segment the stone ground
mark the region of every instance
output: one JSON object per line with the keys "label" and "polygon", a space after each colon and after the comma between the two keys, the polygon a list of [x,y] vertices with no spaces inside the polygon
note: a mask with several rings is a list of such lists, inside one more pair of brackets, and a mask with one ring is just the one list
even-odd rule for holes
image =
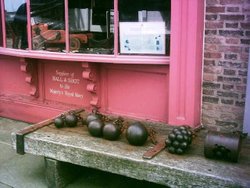
{"label": "stone ground", "polygon": [[[47,188],[44,171],[45,173],[44,159],[43,157],[31,155],[27,154],[23,155],[16,154],[11,145],[10,137],[11,133],[23,128],[29,124],[22,122],[0,117],[0,188]],[[139,187],[148,188],[162,188],[165,186],[162,186],[143,181],[139,181],[134,179],[129,178],[104,172],[97,170],[85,168],[81,168],[79,176],[75,181],[68,185],[67,188],[119,188],[132,187],[141,188]]]}

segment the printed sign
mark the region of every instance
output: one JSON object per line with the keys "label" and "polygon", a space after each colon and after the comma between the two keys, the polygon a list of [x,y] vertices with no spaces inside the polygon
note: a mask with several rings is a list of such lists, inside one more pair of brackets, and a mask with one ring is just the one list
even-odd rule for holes
{"label": "printed sign", "polygon": [[55,89],[54,88],[50,88],[49,91],[51,94],[58,95],[64,95],[68,97],[73,97],[83,99],[83,94],[77,93],[79,92],[72,91],[72,86],[75,85],[80,85],[80,79],[75,77],[75,73],[73,72],[67,72],[64,70],[61,71],[61,70],[56,69],[54,75],[51,75],[51,81],[54,82],[58,83],[59,88]]}
{"label": "printed sign", "polygon": [[120,22],[120,47],[121,53],[140,54],[165,54],[166,50],[165,39],[165,22]]}
{"label": "printed sign", "polygon": [[57,64],[58,63],[54,64],[50,63],[52,64],[46,64],[45,73],[45,91],[46,99],[59,101],[61,102],[75,104],[81,104],[86,102],[86,98],[88,101],[90,97],[88,92],[86,90],[86,85],[87,85],[86,81],[82,78],[82,73],[80,68],[79,70],[79,67],[81,65],[73,66],[71,62],[69,66],[69,64],[63,64],[61,63],[60,65],[56,66]]}

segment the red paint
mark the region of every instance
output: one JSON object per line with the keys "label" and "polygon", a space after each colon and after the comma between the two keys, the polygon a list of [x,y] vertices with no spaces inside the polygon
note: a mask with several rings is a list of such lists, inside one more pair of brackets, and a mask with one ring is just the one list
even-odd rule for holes
{"label": "red paint", "polygon": [[83,59],[83,54],[65,53],[52,52],[44,51],[33,51],[25,50],[25,51],[17,49],[0,48],[0,54],[18,57],[32,58],[39,59],[63,61],[88,62],[108,63],[123,64],[154,64],[165,65],[169,64],[169,58],[167,55],[166,57],[162,56],[139,56],[118,55],[120,56],[110,55],[88,54],[84,54],[84,58]]}
{"label": "red paint", "polygon": [[[67,6],[64,6],[65,18],[65,26],[68,26],[69,25],[68,10]],[[65,31],[66,33],[65,37],[66,41],[70,41],[69,31],[69,27],[65,27]],[[69,52],[70,49],[69,42],[66,42],[66,49],[65,47],[66,52]],[[64,0],[64,5],[68,5],[68,0]]]}
{"label": "red paint", "polygon": [[67,104],[81,105],[85,107],[89,105],[90,96],[91,95],[86,92],[87,85],[87,81],[86,80],[82,78],[82,74],[81,65],[78,63],[74,63],[72,62],[70,66],[66,63],[60,62],[48,62],[40,61],[43,65],[43,69],[47,71],[42,76],[44,79],[44,94],[45,92],[44,98],[47,100],[54,101],[63,102]]}
{"label": "red paint", "polygon": [[[2,34],[1,34],[2,32],[3,34],[2,27],[2,15],[0,12],[0,32],[1,36],[0,34],[0,47],[4,46],[3,45],[3,38]],[[2,6],[1,2],[0,1],[0,11]]]}
{"label": "red paint", "polygon": [[[67,109],[79,107],[83,107],[90,111],[93,106],[98,106],[104,113],[128,116],[132,118],[164,122],[174,125],[189,124],[187,125],[196,126],[200,123],[201,87],[201,74],[203,31],[203,10],[204,2],[199,0],[188,1],[176,0],[171,2],[171,32],[170,57],[166,56],[134,55],[119,55],[119,49],[118,32],[114,34],[114,54],[110,55],[90,54],[75,54],[69,53],[69,47],[67,43],[66,48],[66,53],[62,53],[31,50],[31,28],[28,28],[29,41],[29,50],[7,49],[5,38],[3,38],[3,47],[0,47],[0,115],[32,122],[36,122],[56,115]],[[118,4],[118,0],[114,0],[114,30],[118,31]],[[70,35],[66,34],[64,39],[65,41],[69,40]],[[3,0],[0,0],[2,9],[3,9]],[[5,21],[2,14],[2,24]],[[64,19],[68,20],[67,13]],[[4,24],[3,25],[3,34],[5,31]],[[66,27],[66,33],[70,29]],[[66,13],[69,11],[65,8]]]}
{"label": "red paint", "polygon": [[114,0],[114,52],[115,56],[118,55],[119,51],[118,53],[119,49],[118,48],[119,43],[118,34],[119,17],[118,14],[119,16],[118,5],[118,0]]}
{"label": "red paint", "polygon": [[6,34],[5,19],[5,11],[4,6],[5,8],[4,3],[4,1],[2,0],[0,0],[0,5],[1,3],[0,9],[1,7],[0,11],[1,9],[0,15],[1,13],[1,23],[2,21],[1,25],[2,27],[1,31],[2,33],[3,47],[6,47]]}
{"label": "red paint", "polygon": [[148,65],[132,65],[134,66],[120,65],[114,66],[108,65],[104,65],[102,69],[102,102],[103,110],[108,113],[115,114],[128,115],[136,118],[151,119],[151,120],[167,122],[168,118],[168,107],[167,109],[168,101],[168,67],[164,66],[163,67]]}
{"label": "red paint", "polygon": [[[31,50],[32,48],[32,36],[31,27],[28,27],[27,25],[27,29],[28,43],[28,49]],[[30,0],[26,1],[27,18],[27,24],[30,25],[31,25],[31,21],[30,6],[30,1],[28,1]]]}
{"label": "red paint", "polygon": [[200,122],[201,94],[201,66],[202,58],[203,26],[204,14],[203,10],[204,2],[199,0],[195,1],[186,1],[176,0],[172,1],[171,22],[171,31],[172,33],[171,38],[170,61],[170,70],[169,87],[171,91],[169,94],[169,106],[172,108],[169,111],[169,123],[176,125],[186,124],[191,125],[198,125]]}
{"label": "red paint", "polygon": [[[29,90],[29,85],[27,84],[25,79],[26,77],[25,73],[21,71],[20,62],[19,58],[3,56],[1,56],[1,68],[0,73],[1,71],[0,78],[0,85],[1,89],[0,90],[1,95],[18,95],[23,96],[21,95],[28,96],[27,90]],[[14,73],[14,75],[11,74]]]}

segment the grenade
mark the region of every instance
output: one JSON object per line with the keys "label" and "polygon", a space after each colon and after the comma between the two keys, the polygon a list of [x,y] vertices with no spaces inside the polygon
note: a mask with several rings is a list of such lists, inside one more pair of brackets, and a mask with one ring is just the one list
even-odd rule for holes
{"label": "grenade", "polygon": [[129,143],[129,144],[137,146],[140,146],[144,144],[147,140],[148,136],[148,132],[146,128],[145,129],[144,125],[139,122],[134,122],[136,123],[131,124],[128,128],[126,132],[126,137]]}
{"label": "grenade", "polygon": [[233,162],[237,162],[240,150],[241,141],[241,137],[239,134],[229,133],[223,133],[211,131],[209,131],[206,136],[205,140],[204,149],[204,153],[205,157],[209,158],[213,158],[217,159],[230,161]]}

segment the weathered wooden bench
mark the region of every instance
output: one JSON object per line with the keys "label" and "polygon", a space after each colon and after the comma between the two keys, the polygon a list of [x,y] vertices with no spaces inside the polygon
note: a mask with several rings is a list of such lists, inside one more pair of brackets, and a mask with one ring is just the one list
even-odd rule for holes
{"label": "weathered wooden bench", "polygon": [[[67,176],[70,174],[68,166],[72,164],[93,168],[141,180],[145,180],[151,182],[172,187],[250,187],[250,142],[248,138],[244,140],[238,163],[233,163],[222,161],[218,161],[205,158],[203,154],[204,142],[204,131],[201,131],[195,139],[189,151],[185,154],[180,156],[171,154],[164,150],[152,159],[148,160],[142,158],[143,154],[148,150],[154,146],[149,139],[144,146],[133,146],[129,145],[123,134],[118,141],[110,141],[100,138],[96,138],[89,135],[86,126],[80,125],[74,128],[65,128],[57,129],[51,122],[49,125],[41,128],[31,133],[25,135],[24,140],[24,152],[45,157],[47,173],[47,179],[49,183],[49,187],[63,187],[71,177]],[[165,125],[159,124],[155,124],[154,129],[159,133],[158,137],[165,138],[170,129]],[[17,147],[16,143],[17,133],[12,133],[13,147]]]}

